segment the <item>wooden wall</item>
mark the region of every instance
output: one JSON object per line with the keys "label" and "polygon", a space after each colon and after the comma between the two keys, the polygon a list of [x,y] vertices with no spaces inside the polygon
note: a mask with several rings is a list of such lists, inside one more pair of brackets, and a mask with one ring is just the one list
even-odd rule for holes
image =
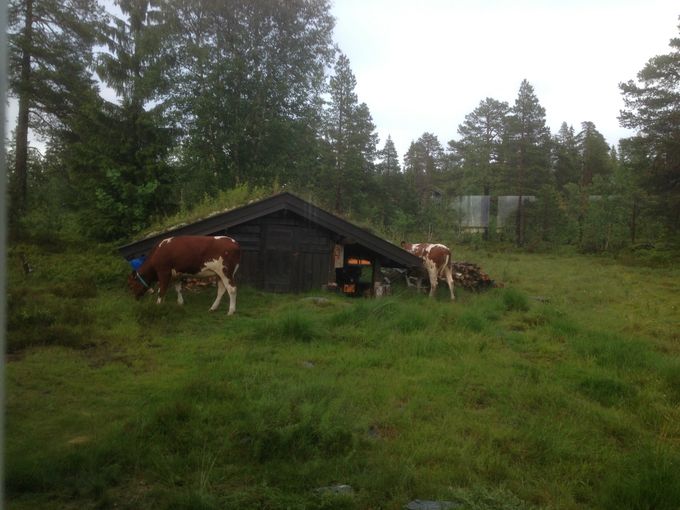
{"label": "wooden wall", "polygon": [[237,274],[237,281],[268,291],[279,292],[300,292],[319,289],[333,277],[332,257],[334,244],[333,234],[329,231],[311,223],[292,213],[284,210],[231,228],[226,233],[240,243],[242,250],[242,261]]}

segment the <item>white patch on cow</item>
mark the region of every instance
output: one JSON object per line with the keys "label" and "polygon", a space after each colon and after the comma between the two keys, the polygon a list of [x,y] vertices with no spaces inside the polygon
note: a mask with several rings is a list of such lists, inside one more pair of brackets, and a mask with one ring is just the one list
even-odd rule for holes
{"label": "white patch on cow", "polygon": [[225,277],[224,272],[224,260],[221,256],[216,259],[211,260],[205,262],[201,271],[197,276],[208,276],[212,272],[216,274],[221,278]]}
{"label": "white patch on cow", "polygon": [[175,284],[175,289],[177,293],[177,301],[178,305],[183,305],[184,303],[183,297],[181,292],[182,288],[182,282],[178,280]]}
{"label": "white patch on cow", "polygon": [[172,241],[173,237],[171,237],[163,240],[159,243],[159,247],[165,245],[163,244],[168,244]]}
{"label": "white patch on cow", "polygon": [[234,286],[227,284],[226,288],[230,299],[228,315],[233,315],[235,311],[236,303],[237,288]]}
{"label": "white patch on cow", "polygon": [[210,308],[210,311],[215,311],[219,306],[225,291],[228,291],[230,300],[229,309],[229,315],[232,315],[235,311],[235,298],[236,288],[229,285],[228,278],[224,271],[224,260],[221,256],[216,259],[205,262],[201,272],[196,276],[206,276],[212,273],[216,274],[219,278],[218,283],[218,291],[216,299]]}

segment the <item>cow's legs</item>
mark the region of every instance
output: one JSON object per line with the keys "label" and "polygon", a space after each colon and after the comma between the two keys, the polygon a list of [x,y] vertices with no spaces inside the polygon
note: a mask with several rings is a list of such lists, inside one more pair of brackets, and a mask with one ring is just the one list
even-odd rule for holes
{"label": "cow's legs", "polygon": [[435,276],[435,278],[430,277],[430,286],[431,284],[430,290],[429,297],[433,298],[436,294],[437,284],[438,286],[438,280]]}
{"label": "cow's legs", "polygon": [[181,280],[178,280],[175,284],[175,289],[177,293],[177,301],[178,305],[183,305],[184,303],[183,297],[181,292],[182,288],[182,284]]}
{"label": "cow's legs", "polygon": [[[228,292],[229,296],[229,308],[228,315],[233,315],[235,312],[237,290],[233,276],[238,268],[237,264],[232,272],[229,271],[228,267],[223,266],[214,273],[219,277],[218,282],[218,292],[217,297],[210,309],[211,312],[217,309],[225,292]],[[227,276],[230,272],[232,277]]]}
{"label": "cow's legs", "polygon": [[429,297],[433,298],[436,294],[436,291],[438,283],[438,279],[437,270],[435,264],[428,260],[425,265],[428,273],[430,284],[430,290]]}
{"label": "cow's legs", "polygon": [[214,302],[210,308],[210,311],[215,311],[219,306],[222,298],[225,292],[225,286],[221,277],[220,277],[217,282],[217,296]]}
{"label": "cow's legs", "polygon": [[163,273],[158,275],[159,285],[157,304],[161,304],[164,298],[168,288],[171,278],[171,273]]}
{"label": "cow's legs", "polygon": [[452,272],[450,264],[446,263],[448,264],[444,267],[444,273],[450,292],[451,296],[451,300],[455,300],[454,287]]}
{"label": "cow's legs", "polygon": [[229,278],[226,286],[229,296],[229,310],[228,315],[232,315],[235,313],[237,292],[237,288],[234,280],[232,275],[232,278]]}

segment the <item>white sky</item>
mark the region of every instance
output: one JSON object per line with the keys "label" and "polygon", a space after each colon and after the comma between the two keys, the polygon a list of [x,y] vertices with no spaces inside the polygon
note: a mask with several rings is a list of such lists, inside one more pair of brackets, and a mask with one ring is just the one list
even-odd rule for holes
{"label": "white sky", "polygon": [[547,124],[554,135],[564,121],[578,132],[582,122],[591,120],[611,145],[633,133],[620,127],[617,118],[624,104],[617,84],[634,78],[652,56],[670,53],[669,40],[678,36],[680,4],[677,0],[334,0],[332,12],[336,18],[335,41],[347,56],[356,79],[359,101],[367,103],[380,137],[379,150],[390,134],[402,159],[411,142],[426,132],[434,133],[445,148],[451,139],[458,139],[457,128],[486,96],[513,104],[525,77],[533,87],[540,103],[546,110]]}

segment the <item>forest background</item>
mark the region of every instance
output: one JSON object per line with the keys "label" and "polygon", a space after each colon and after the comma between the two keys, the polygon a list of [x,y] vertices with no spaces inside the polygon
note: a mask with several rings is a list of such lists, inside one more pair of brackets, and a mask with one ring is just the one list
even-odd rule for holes
{"label": "forest background", "polygon": [[[392,240],[420,237],[469,239],[477,237],[533,249],[548,249],[568,245],[585,252],[619,252],[623,249],[669,248],[676,251],[680,221],[680,38],[671,39],[669,53],[652,57],[635,78],[621,77],[620,90],[625,106],[618,121],[637,134],[610,147],[593,122],[585,120],[577,128],[564,123],[556,134],[546,126],[546,113],[528,80],[521,81],[514,103],[484,97],[458,127],[458,138],[443,144],[433,133],[423,132],[401,159],[390,137],[380,144],[368,105],[359,101],[350,62],[333,41],[334,20],[328,0],[206,2],[181,0],[119,0],[120,17],[114,16],[97,0],[9,0],[9,93],[18,103],[17,127],[7,140],[10,240],[116,242],[133,238],[151,226],[182,219],[193,209],[219,209],[236,196],[244,200],[287,189],[354,221],[370,226]],[[494,218],[500,195],[535,196],[531,203],[520,200],[513,222],[497,229],[493,219],[483,233],[460,230],[454,198],[467,195],[490,195],[490,218]],[[100,95],[102,85],[114,89],[120,100],[112,103]],[[38,138],[41,150],[30,143]]]}

